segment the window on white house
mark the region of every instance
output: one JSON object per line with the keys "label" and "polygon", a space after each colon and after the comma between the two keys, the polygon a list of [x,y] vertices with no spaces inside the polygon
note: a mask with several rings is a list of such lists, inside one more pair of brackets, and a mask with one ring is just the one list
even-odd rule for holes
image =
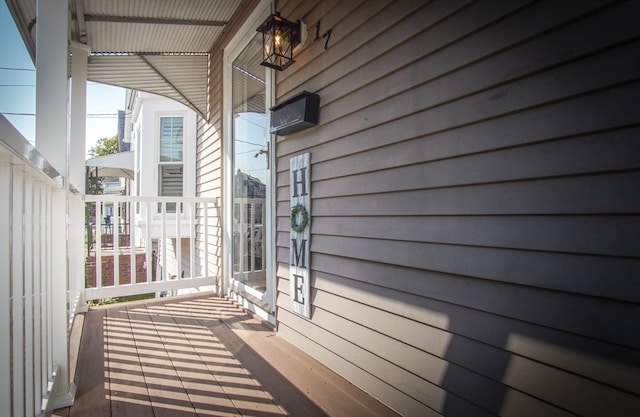
{"label": "window on white house", "polygon": [[[159,184],[158,195],[163,196],[183,196],[183,117],[160,117],[160,130],[158,174]],[[176,208],[174,203],[167,203],[167,212],[175,212]]]}
{"label": "window on white house", "polygon": [[183,189],[183,171],[182,164],[161,164],[159,168],[161,187],[161,196],[177,196],[181,198]]}
{"label": "window on white house", "polygon": [[160,117],[160,162],[182,162],[183,158],[183,117]]}

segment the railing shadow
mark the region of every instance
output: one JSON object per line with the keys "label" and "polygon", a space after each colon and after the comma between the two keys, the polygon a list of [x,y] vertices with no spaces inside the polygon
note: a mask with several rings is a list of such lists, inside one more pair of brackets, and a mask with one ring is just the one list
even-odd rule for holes
{"label": "railing shadow", "polygon": [[75,405],[57,413],[66,416],[83,417],[127,415],[146,416],[162,416],[251,415],[262,417],[271,417],[287,415],[326,416],[324,412],[272,366],[239,338],[228,326],[242,326],[244,330],[269,331],[267,326],[244,326],[243,322],[251,317],[223,299],[196,297],[157,300],[145,303],[130,303],[93,309],[87,313],[81,343],[76,380],[78,388]]}

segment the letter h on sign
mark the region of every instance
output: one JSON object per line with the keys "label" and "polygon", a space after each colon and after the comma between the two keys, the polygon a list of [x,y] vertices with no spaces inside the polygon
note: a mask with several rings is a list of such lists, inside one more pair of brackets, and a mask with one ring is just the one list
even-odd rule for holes
{"label": "letter h on sign", "polygon": [[[307,186],[306,182],[307,174],[306,176],[307,167],[303,167],[291,171],[292,181],[291,185],[292,189],[291,198],[296,197],[303,196],[307,195]],[[299,184],[301,188],[301,193],[298,193],[298,188]]]}
{"label": "letter h on sign", "polygon": [[311,203],[310,196],[311,187],[310,182],[310,153],[295,156],[290,159],[290,200],[291,216],[290,243],[290,273],[289,277],[290,283],[290,300],[292,311],[305,317],[310,318],[310,284],[309,280],[310,254]]}

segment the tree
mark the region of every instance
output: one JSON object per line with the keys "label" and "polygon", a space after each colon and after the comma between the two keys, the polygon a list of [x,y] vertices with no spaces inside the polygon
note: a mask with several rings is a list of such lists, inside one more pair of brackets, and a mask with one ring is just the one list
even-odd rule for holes
{"label": "tree", "polygon": [[[111,137],[105,137],[98,139],[95,146],[91,147],[87,153],[93,157],[117,153],[119,152],[118,137],[119,136],[115,135]],[[102,182],[104,177],[91,177],[87,176],[86,181],[86,194],[102,194],[103,190]]]}
{"label": "tree", "polygon": [[111,137],[105,137],[98,139],[95,146],[91,147],[88,152],[92,157],[100,156],[117,153],[119,152],[118,140],[118,136],[115,135]]}

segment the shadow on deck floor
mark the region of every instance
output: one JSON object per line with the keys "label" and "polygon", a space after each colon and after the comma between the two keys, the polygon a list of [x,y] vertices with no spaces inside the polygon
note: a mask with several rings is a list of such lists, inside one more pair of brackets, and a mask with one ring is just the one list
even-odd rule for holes
{"label": "shadow on deck floor", "polygon": [[290,416],[396,416],[393,412],[275,334],[272,328],[253,318],[228,300],[208,295],[168,298],[121,304],[93,309],[85,314],[75,376],[77,388],[75,405],[54,411],[53,415],[60,417],[135,417],[252,416],[261,417]]}

